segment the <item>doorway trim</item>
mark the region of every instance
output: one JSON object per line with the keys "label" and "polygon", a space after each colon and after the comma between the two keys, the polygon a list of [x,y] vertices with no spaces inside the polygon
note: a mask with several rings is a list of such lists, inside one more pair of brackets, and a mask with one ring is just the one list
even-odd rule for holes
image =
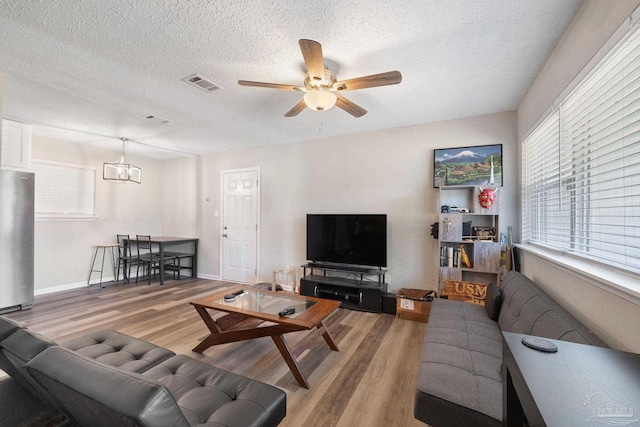
{"label": "doorway trim", "polygon": [[261,271],[260,244],[261,238],[261,169],[259,165],[254,167],[251,167],[235,169],[225,169],[220,171],[220,203],[221,203],[219,227],[219,272],[220,280],[228,280],[223,278],[224,252],[224,243],[222,235],[224,232],[225,205],[224,194],[224,175],[228,173],[257,172],[257,182],[256,219],[257,224],[256,237],[256,281],[258,283]]}

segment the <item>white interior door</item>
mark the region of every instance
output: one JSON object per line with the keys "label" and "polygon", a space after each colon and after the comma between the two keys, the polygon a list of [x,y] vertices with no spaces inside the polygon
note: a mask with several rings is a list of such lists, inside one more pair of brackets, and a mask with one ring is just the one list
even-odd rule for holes
{"label": "white interior door", "polygon": [[258,275],[258,249],[259,169],[244,169],[236,171],[223,171],[222,186],[223,213],[222,232],[222,279],[246,283],[256,283]]}

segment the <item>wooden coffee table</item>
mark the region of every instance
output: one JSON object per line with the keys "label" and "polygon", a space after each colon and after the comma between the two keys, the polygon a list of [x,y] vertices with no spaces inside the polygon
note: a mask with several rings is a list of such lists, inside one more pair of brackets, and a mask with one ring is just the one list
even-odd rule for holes
{"label": "wooden coffee table", "polygon": [[[272,338],[301,388],[310,388],[283,336],[286,333],[312,329],[316,328],[322,331],[322,336],[333,351],[340,351],[322,322],[342,304],[338,301],[302,296],[238,286],[212,295],[208,297],[191,302],[210,331],[210,335],[192,350],[200,353],[212,346],[222,344],[268,336]],[[224,296],[239,291],[246,291],[242,294],[237,296],[233,302],[224,301]],[[295,313],[281,318],[278,313],[289,307],[295,308]],[[229,314],[213,319],[208,310],[222,311]]]}

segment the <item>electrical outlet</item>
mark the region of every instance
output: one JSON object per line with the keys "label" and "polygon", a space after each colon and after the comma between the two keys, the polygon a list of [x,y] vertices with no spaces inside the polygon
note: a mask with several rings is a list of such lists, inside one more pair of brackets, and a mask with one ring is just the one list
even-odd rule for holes
{"label": "electrical outlet", "polygon": [[391,276],[390,274],[386,274],[386,282],[387,284],[391,284]]}

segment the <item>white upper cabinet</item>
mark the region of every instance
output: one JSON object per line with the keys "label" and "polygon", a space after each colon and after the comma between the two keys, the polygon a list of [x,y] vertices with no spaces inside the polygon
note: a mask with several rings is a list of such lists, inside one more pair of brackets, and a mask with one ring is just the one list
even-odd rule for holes
{"label": "white upper cabinet", "polygon": [[31,126],[26,124],[5,119],[2,119],[2,135],[1,142],[0,165],[2,169],[22,171],[30,171],[31,146]]}

